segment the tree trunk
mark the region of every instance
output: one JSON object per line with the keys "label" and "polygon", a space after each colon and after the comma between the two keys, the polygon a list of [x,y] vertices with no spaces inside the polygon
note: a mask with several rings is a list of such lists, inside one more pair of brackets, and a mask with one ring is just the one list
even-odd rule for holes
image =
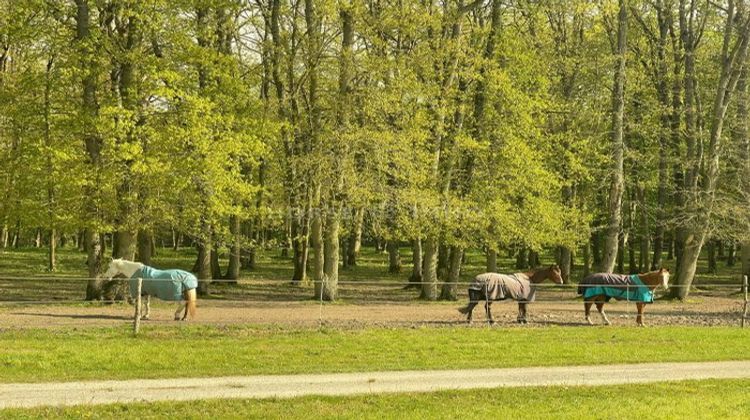
{"label": "tree trunk", "polygon": [[728,247],[727,252],[726,266],[729,267],[734,267],[736,263],[736,242],[733,240],[731,240]]}
{"label": "tree trunk", "polygon": [[328,301],[335,301],[338,296],[338,279],[339,257],[339,237],[340,221],[337,211],[329,211],[326,218],[324,244],[324,273],[326,281],[323,286],[322,295],[323,300]]}
{"label": "tree trunk", "polygon": [[528,254],[528,261],[527,266],[530,268],[535,268],[539,266],[540,264],[539,256],[538,252],[529,249]]}
{"label": "tree trunk", "polygon": [[[231,215],[229,220],[230,234],[232,238],[232,243],[230,249],[229,261],[227,271],[224,277],[231,284],[237,284],[240,274],[241,260],[240,262],[242,246],[241,248],[242,238],[241,222],[239,216],[235,215]],[[255,250],[251,250],[252,253]]]}
{"label": "tree trunk", "polygon": [[460,275],[462,259],[465,251],[459,247],[453,246],[450,251],[450,267],[447,282],[444,283],[442,287],[440,298],[442,300],[457,301],[458,282],[460,281]]}
{"label": "tree trunk", "polygon": [[[75,43],[80,54],[80,63],[82,71],[81,84],[82,105],[80,109],[83,123],[83,136],[88,159],[87,166],[87,177],[93,184],[85,188],[84,194],[85,200],[84,206],[86,214],[93,215],[101,214],[97,204],[98,191],[101,175],[100,151],[102,146],[102,141],[97,135],[95,123],[98,112],[96,96],[96,43],[90,32],[90,12],[88,0],[76,0],[76,28]],[[100,279],[104,248],[101,235],[98,231],[94,230],[95,221],[87,226],[83,243],[87,253],[88,282],[86,292],[86,300],[95,300],[102,299],[103,283]]]}
{"label": "tree trunk", "polygon": [[433,301],[437,299],[437,285],[438,279],[437,274],[438,246],[439,248],[438,241],[433,237],[429,237],[425,239],[424,250],[422,274],[423,274],[423,281],[421,291],[420,299]]}
{"label": "tree trunk", "polygon": [[137,257],[139,261],[146,265],[151,265],[152,253],[152,236],[150,231],[146,230],[140,230],[138,233]]}
{"label": "tree trunk", "polygon": [[497,272],[497,252],[495,249],[489,248],[487,250],[486,271],[489,272]]}
{"label": "tree trunk", "polygon": [[741,274],[750,277],[750,241],[745,241],[741,243],[740,249],[741,263],[742,269]]}
{"label": "tree trunk", "polygon": [[48,257],[48,271],[52,272],[56,271],[57,261],[57,230],[53,227],[49,232]]}
{"label": "tree trunk", "polygon": [[388,273],[400,273],[402,267],[398,241],[395,239],[393,239],[388,242],[387,249],[389,256],[389,266]]}
{"label": "tree trunk", "polygon": [[412,273],[409,279],[409,284],[407,287],[421,288],[421,283],[423,278],[422,263],[423,265],[422,256],[422,244],[421,239],[417,238],[417,239],[412,240]]}
{"label": "tree trunk", "polygon": [[350,233],[347,248],[347,266],[357,266],[357,259],[360,251],[362,234],[364,212],[362,208],[359,208],[355,211],[352,229]]}
{"label": "tree trunk", "polygon": [[294,217],[292,221],[293,254],[294,270],[292,278],[292,282],[303,284],[307,283],[307,265],[309,249],[308,241],[309,233],[308,218],[304,216],[299,216],[299,218]]}
{"label": "tree trunk", "polygon": [[[324,245],[323,218],[320,211],[315,211],[312,216],[311,231],[311,244],[313,251],[313,279],[315,286],[315,299],[322,299],[326,296],[322,296],[327,280],[324,269],[325,263]],[[316,203],[320,201],[320,186],[316,186]]]}
{"label": "tree trunk", "polygon": [[197,245],[198,249],[196,265],[196,273],[199,281],[198,288],[198,295],[205,296],[209,295],[209,286],[212,279],[211,260],[211,238],[200,240]]}
{"label": "tree trunk", "polygon": [[525,269],[529,268],[528,263],[527,252],[527,248],[523,247],[519,248],[516,255],[516,259],[515,268],[518,269]]}
{"label": "tree trunk", "polygon": [[591,260],[591,249],[590,242],[586,242],[583,246],[583,275],[584,277],[588,276],[591,272],[592,263]]}
{"label": "tree trunk", "polygon": [[559,253],[558,264],[561,270],[561,274],[564,284],[570,283],[570,279],[572,260],[572,253],[570,249],[566,247],[562,246],[558,249]]}
{"label": "tree trunk", "polygon": [[625,101],[624,97],[626,58],[627,9],[626,0],[619,0],[619,10],[618,19],[616,61],[613,92],[612,97],[612,166],[608,205],[608,219],[605,238],[604,255],[600,269],[603,272],[611,273],[614,269],[618,254],[619,237],[622,223],[621,209],[624,186],[624,123]]}
{"label": "tree trunk", "polygon": [[709,240],[707,245],[708,257],[708,273],[715,274],[717,271],[717,257],[716,252],[717,244],[715,240]]}

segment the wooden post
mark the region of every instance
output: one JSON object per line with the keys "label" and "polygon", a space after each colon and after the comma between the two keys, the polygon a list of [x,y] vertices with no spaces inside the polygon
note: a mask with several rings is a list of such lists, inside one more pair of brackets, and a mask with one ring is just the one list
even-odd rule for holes
{"label": "wooden post", "polygon": [[748,309],[748,276],[744,274],[743,278],[743,282],[744,302],[744,308],[741,323],[741,327],[743,328],[745,327]]}
{"label": "wooden post", "polygon": [[137,293],[135,303],[135,312],[134,327],[133,334],[136,335],[139,331],[141,315],[141,300],[142,282],[142,278],[137,278]]}

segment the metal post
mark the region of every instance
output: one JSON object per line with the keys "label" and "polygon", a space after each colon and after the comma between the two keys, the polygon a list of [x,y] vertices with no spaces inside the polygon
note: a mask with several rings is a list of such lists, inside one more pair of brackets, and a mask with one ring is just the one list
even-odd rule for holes
{"label": "metal post", "polygon": [[139,331],[141,315],[141,300],[142,282],[142,278],[137,278],[137,291],[135,303],[134,327],[133,332],[134,335],[137,335]]}
{"label": "metal post", "polygon": [[745,327],[748,310],[748,276],[744,274],[743,278],[743,282],[744,302],[744,308],[741,323],[741,327],[743,328]]}

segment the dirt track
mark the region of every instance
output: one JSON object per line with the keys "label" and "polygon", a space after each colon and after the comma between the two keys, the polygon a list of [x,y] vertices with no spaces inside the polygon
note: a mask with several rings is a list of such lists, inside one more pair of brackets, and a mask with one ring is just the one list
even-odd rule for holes
{"label": "dirt track", "polygon": [[[25,384],[0,384],[0,408],[138,402],[173,400],[199,400],[215,398],[287,398],[306,395],[345,395],[399,392],[427,392],[440,390],[553,385],[607,385],[693,379],[705,379],[750,378],[750,361],[731,361],[727,362],[682,363],[654,363],[642,364],[558,367],[538,367],[445,371],[416,371],[299,375],[172,379]],[[458,382],[456,377],[472,379]]]}
{"label": "dirt track", "polygon": [[[465,325],[464,317],[455,310],[466,302],[428,304],[420,302],[410,302],[363,304],[332,304],[320,305],[312,301],[288,302],[226,301],[206,300],[199,302],[197,319],[189,322],[204,324],[270,324],[303,327],[315,327],[321,324],[340,327],[375,326]],[[35,328],[72,326],[77,327],[114,326],[132,322],[133,308],[127,304],[35,305],[0,304],[0,328]],[[692,302],[683,303],[677,301],[657,302],[647,307],[645,318],[648,325],[739,326],[743,304],[742,300],[723,297],[701,297]],[[517,307],[514,302],[497,302],[491,307],[498,327],[540,327],[554,325],[574,326],[583,324],[583,306],[579,299],[563,302],[537,302],[529,306],[529,325],[521,326],[515,323]],[[604,307],[613,325],[634,325],[636,311],[634,303],[613,302]],[[151,324],[172,324],[173,305],[165,303],[152,304]],[[474,327],[486,326],[483,307],[479,304],[474,312]],[[601,320],[595,312],[592,317],[595,324],[600,324]]]}

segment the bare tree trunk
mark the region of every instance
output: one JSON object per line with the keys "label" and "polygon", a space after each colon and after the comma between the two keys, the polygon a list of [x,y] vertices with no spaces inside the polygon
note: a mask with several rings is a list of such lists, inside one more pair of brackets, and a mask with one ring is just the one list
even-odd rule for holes
{"label": "bare tree trunk", "polygon": [[240,262],[241,254],[241,245],[242,239],[241,222],[239,216],[235,215],[231,215],[229,220],[230,228],[230,233],[232,237],[232,243],[230,249],[229,264],[224,278],[229,281],[230,284],[236,284],[240,274],[241,260]]}
{"label": "bare tree trunk", "polygon": [[716,252],[717,244],[715,240],[709,240],[707,245],[708,257],[708,273],[715,274],[717,271],[717,257]]}
{"label": "bare tree trunk", "polygon": [[[96,97],[96,72],[95,45],[94,40],[90,33],[90,12],[88,0],[76,0],[76,32],[75,41],[81,55],[82,83],[82,102],[81,113],[84,118],[84,142],[88,158],[88,175],[93,181],[93,186],[89,187],[84,195],[86,199],[84,206],[87,214],[94,215],[100,214],[97,203],[97,189],[100,184],[100,153],[102,145],[102,141],[96,134],[94,122],[98,113]],[[93,224],[89,224],[86,229],[84,244],[87,252],[87,264],[89,280],[87,284],[86,300],[97,300],[102,298],[102,290],[103,282],[99,279],[101,272],[104,248],[100,233],[94,230]]]}
{"label": "bare tree trunk", "polygon": [[152,254],[152,235],[150,231],[146,230],[140,230],[138,233],[138,237],[137,256],[139,261],[146,265],[151,265]]}
{"label": "bare tree trunk", "polygon": [[389,256],[389,266],[388,273],[400,273],[402,267],[398,241],[395,239],[393,239],[388,242],[387,249]]}
{"label": "bare tree trunk", "polygon": [[458,283],[460,279],[460,275],[462,259],[465,251],[459,247],[453,246],[450,252],[450,266],[447,281],[443,285],[441,291],[440,299],[453,301],[457,300]]}
{"label": "bare tree trunk", "polygon": [[423,273],[422,248],[422,244],[421,239],[417,238],[417,239],[412,240],[412,273],[409,279],[410,284],[406,287],[413,287],[420,288],[423,277]]}
{"label": "bare tree trunk", "polygon": [[363,220],[364,212],[362,208],[358,208],[355,212],[352,229],[350,233],[347,249],[347,266],[357,266],[357,259],[360,251],[363,225]]}
{"label": "bare tree trunk", "polygon": [[198,288],[198,293],[202,296],[207,296],[209,293],[209,286],[212,278],[211,261],[211,245],[212,241],[210,237],[199,241],[197,245],[198,249],[196,265],[197,266],[195,270],[199,281]]}
{"label": "bare tree trunk", "polygon": [[322,295],[323,299],[327,301],[333,301],[337,299],[338,295],[338,278],[339,256],[339,236],[340,222],[338,213],[332,210],[327,213],[325,228],[324,247],[324,272],[326,281],[323,286]]}
{"label": "bare tree trunk", "polygon": [[438,245],[438,241],[433,237],[427,237],[424,242],[424,248],[423,267],[422,271],[423,277],[420,299],[429,300],[437,300],[437,284],[438,280],[437,275]]}
{"label": "bare tree trunk", "polygon": [[583,245],[583,274],[584,277],[588,276],[591,272],[592,263],[591,258],[591,247],[589,241]]}
{"label": "bare tree trunk", "polygon": [[487,272],[497,272],[497,252],[496,250],[492,248],[488,248],[487,251],[487,255],[486,268]]}
{"label": "bare tree trunk", "polygon": [[619,237],[622,223],[621,209],[624,186],[624,139],[623,135],[624,127],[625,97],[624,99],[626,57],[627,9],[626,0],[619,0],[616,60],[614,83],[612,98],[612,117],[613,121],[612,140],[612,166],[608,205],[608,219],[605,239],[604,254],[600,270],[604,272],[613,272],[618,254]]}
{"label": "bare tree trunk", "polygon": [[529,268],[527,254],[527,248],[523,247],[522,247],[517,250],[515,268],[518,269],[524,269]]}

